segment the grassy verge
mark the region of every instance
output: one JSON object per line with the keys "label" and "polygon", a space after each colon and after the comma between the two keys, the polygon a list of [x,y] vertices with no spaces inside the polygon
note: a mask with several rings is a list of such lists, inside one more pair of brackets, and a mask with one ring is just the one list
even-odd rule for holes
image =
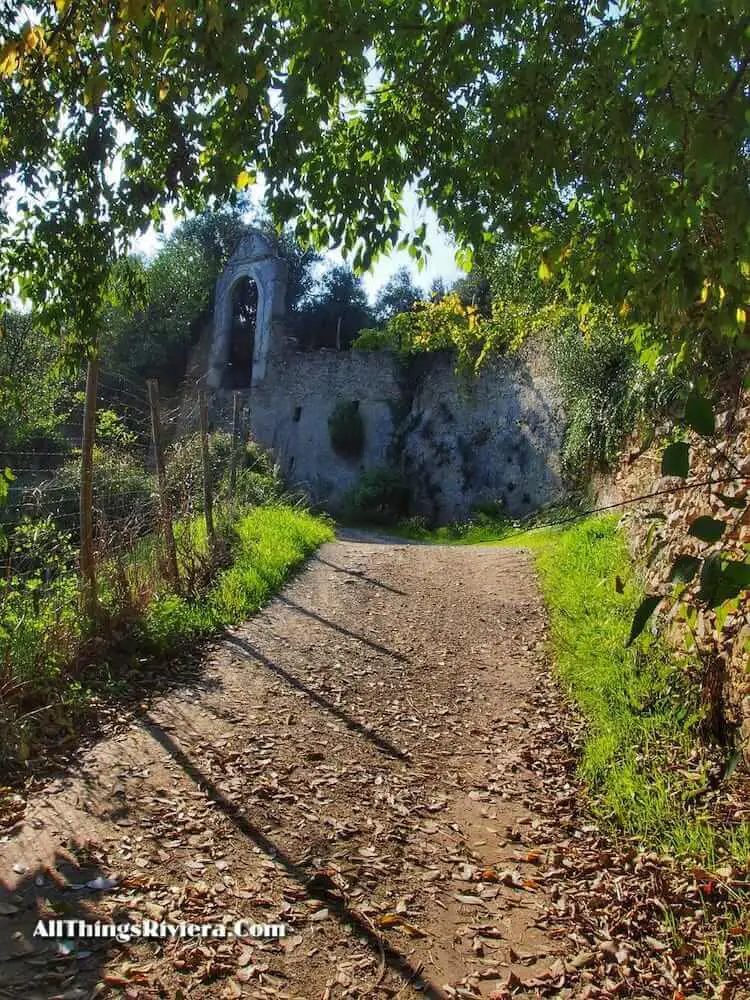
{"label": "grassy verge", "polygon": [[231,566],[221,572],[203,600],[191,601],[179,595],[167,593],[153,601],[146,610],[141,626],[142,636],[157,649],[163,651],[189,639],[207,634],[221,626],[238,622],[260,608],[282,585],[292,571],[321,544],[334,536],[327,522],[310,514],[284,506],[254,508],[234,525],[236,540]]}
{"label": "grassy verge", "polygon": [[[701,714],[697,684],[698,666],[693,660],[679,658],[663,639],[646,633],[633,648],[625,648],[633,616],[643,594],[615,516],[588,519],[562,531],[544,531],[528,535],[524,541],[534,551],[541,584],[550,615],[555,660],[560,679],[588,722],[580,772],[591,790],[594,807],[627,833],[664,851],[713,866],[728,855],[744,867],[750,862],[750,825],[723,825],[713,819],[702,805],[709,786],[709,768],[715,766],[715,759],[704,751],[698,730]],[[618,577],[624,591],[618,594]]]}
{"label": "grassy verge", "polygon": [[559,680],[587,722],[579,772],[589,787],[593,810],[620,831],[653,848],[712,867],[728,859],[745,868],[750,862],[750,823],[724,824],[705,807],[709,770],[716,765],[715,756],[703,747],[698,730],[700,715],[696,663],[679,659],[663,640],[646,632],[631,649],[625,647],[634,611],[643,595],[615,515],[586,519],[564,527],[525,532],[503,522],[440,529],[435,532],[411,532],[408,526],[401,531],[424,541],[519,545],[532,549],[550,618],[553,653]]}
{"label": "grassy verge", "polygon": [[202,517],[177,525],[178,561],[183,582],[191,572],[201,585],[186,596],[169,590],[159,564],[159,547],[151,536],[144,537],[126,559],[103,565],[100,592],[105,619],[95,627],[81,615],[76,574],[69,570],[59,574],[41,600],[29,591],[19,591],[4,602],[0,636],[0,759],[10,768],[66,734],[72,740],[77,729],[93,720],[102,698],[125,695],[140,682],[143,666],[153,657],[162,658],[225,625],[237,623],[258,609],[281,587],[287,578],[321,543],[334,537],[328,522],[305,511],[281,503],[253,508],[239,514],[228,529],[229,553],[226,565],[211,576],[205,528]]}

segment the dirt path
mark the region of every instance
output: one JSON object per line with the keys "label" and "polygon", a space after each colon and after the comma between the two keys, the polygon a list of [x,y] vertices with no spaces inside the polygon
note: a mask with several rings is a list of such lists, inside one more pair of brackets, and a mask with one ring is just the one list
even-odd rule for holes
{"label": "dirt path", "polygon": [[[550,815],[531,812],[529,795],[541,784],[534,767],[548,725],[533,713],[535,682],[543,668],[544,612],[527,555],[519,550],[406,545],[353,537],[324,546],[302,574],[266,610],[210,647],[195,684],[155,701],[127,731],[97,743],[73,772],[61,777],[30,803],[23,824],[0,844],[0,995],[12,997],[285,997],[504,996],[508,981],[534,979],[552,966],[563,944],[542,918],[551,903],[538,872],[547,845],[559,834]],[[195,940],[58,942],[30,936],[39,915],[121,921],[130,918],[203,922],[244,919],[287,924],[284,941]],[[84,886],[97,876],[117,881],[98,890]]]}

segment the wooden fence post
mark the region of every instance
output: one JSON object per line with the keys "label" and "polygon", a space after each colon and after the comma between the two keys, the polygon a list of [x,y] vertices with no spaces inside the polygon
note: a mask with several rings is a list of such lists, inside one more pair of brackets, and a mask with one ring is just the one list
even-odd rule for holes
{"label": "wooden fence post", "polygon": [[162,432],[158,383],[156,379],[148,379],[147,382],[155,457],[162,523],[166,548],[168,577],[175,588],[179,586],[179,579],[175,540],[173,528],[171,507],[167,489],[167,482],[162,440]]}
{"label": "wooden fence post", "polygon": [[232,442],[230,472],[230,497],[234,498],[236,487],[238,448],[240,433],[240,419],[239,392],[235,391],[233,395],[232,437]]}
{"label": "wooden fence post", "polygon": [[99,361],[97,356],[88,361],[84,405],[80,476],[80,537],[79,560],[82,588],[82,599],[84,612],[91,618],[97,617],[97,587],[93,532],[93,453],[95,438]]}
{"label": "wooden fence post", "polygon": [[211,549],[215,544],[215,534],[213,516],[213,504],[208,436],[208,415],[207,394],[205,390],[200,390],[199,395],[201,439],[201,446],[203,473],[204,508],[208,542]]}

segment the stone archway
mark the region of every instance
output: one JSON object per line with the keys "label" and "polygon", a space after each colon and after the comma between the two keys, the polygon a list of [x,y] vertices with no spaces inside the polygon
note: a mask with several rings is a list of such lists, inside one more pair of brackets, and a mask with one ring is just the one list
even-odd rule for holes
{"label": "stone archway", "polygon": [[250,229],[245,235],[217,281],[210,363],[207,381],[212,388],[232,388],[236,377],[232,364],[232,358],[242,354],[237,345],[232,343],[233,309],[237,287],[243,279],[252,280],[257,288],[256,317],[251,369],[253,384],[264,379],[267,358],[271,344],[273,320],[283,320],[286,313],[287,264],[279,255],[274,241],[262,232]]}
{"label": "stone archway", "polygon": [[232,310],[229,338],[230,342],[228,368],[226,372],[225,387],[235,389],[249,388],[251,383],[258,311],[258,288],[254,280],[248,277],[240,277],[235,282],[231,290]]}

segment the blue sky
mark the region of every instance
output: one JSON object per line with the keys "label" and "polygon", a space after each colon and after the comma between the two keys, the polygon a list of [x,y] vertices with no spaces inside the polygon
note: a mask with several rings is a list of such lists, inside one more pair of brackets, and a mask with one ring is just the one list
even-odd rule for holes
{"label": "blue sky", "polygon": [[[404,215],[402,228],[406,232],[413,232],[423,220],[427,226],[427,242],[432,252],[424,269],[420,273],[406,251],[395,252],[387,257],[382,257],[362,279],[371,301],[378,290],[399,267],[407,266],[418,285],[427,291],[435,278],[442,277],[448,285],[464,273],[455,263],[455,249],[447,234],[440,226],[434,213],[429,209],[418,209],[416,197],[411,190],[406,190],[404,197]],[[155,252],[163,235],[167,237],[176,224],[174,218],[169,215],[162,235],[151,229],[134,243],[133,249],[137,252],[150,256]],[[333,262],[342,262],[342,256],[335,249],[325,256]],[[255,197],[260,196],[260,190]]]}

